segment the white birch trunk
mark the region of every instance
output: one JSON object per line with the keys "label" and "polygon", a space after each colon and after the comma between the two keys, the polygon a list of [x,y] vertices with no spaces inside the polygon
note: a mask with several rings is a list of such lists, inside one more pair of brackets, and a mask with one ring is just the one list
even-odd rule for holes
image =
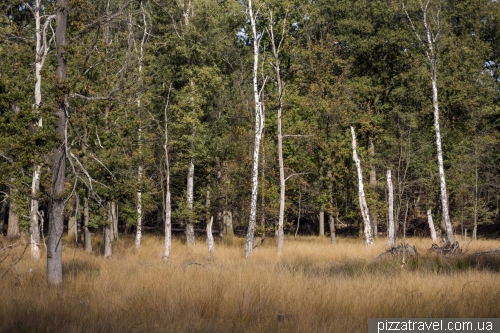
{"label": "white birch trunk", "polygon": [[251,205],[250,210],[248,231],[246,237],[246,244],[245,248],[246,252],[246,258],[252,257],[253,243],[256,221],[258,187],[259,150],[264,124],[264,116],[263,107],[261,99],[261,94],[259,90],[258,83],[259,50],[260,37],[257,35],[256,26],[256,20],[254,16],[252,5],[252,0],[248,0],[248,9],[252,31],[254,56],[253,69],[253,86],[255,109],[255,141],[253,155]]}
{"label": "white birch trunk", "polygon": [[207,242],[208,246],[209,258],[212,258],[214,254],[214,240],[212,232],[213,217],[212,215],[209,223],[208,223],[206,228],[207,234]]}
{"label": "white birch trunk", "polygon": [[37,197],[40,185],[41,165],[35,165],[33,174],[31,190],[30,220],[30,243],[31,257],[36,260],[40,259],[40,234],[38,216],[38,206],[39,206]]}
{"label": "white birch trunk", "polygon": [[359,201],[362,218],[363,218],[365,243],[367,245],[373,245],[374,243],[371,230],[371,226],[370,222],[369,211],[365,196],[363,182],[362,172],[359,158],[358,157],[356,149],[356,137],[355,132],[353,127],[351,126],[352,141],[353,157],[356,166],[358,177]]}
{"label": "white birch trunk", "polygon": [[[194,197],[194,166],[193,159],[191,158],[188,172],[187,181],[187,201],[188,209],[192,211],[193,207]],[[189,217],[189,221],[186,225],[186,234],[187,244],[190,246],[194,245],[195,243],[194,227],[193,224],[192,217]]]}
{"label": "white birch trunk", "polygon": [[428,223],[430,230],[431,238],[434,244],[437,244],[437,237],[435,228],[432,216],[431,209],[428,209],[427,211]]}
{"label": "white birch trunk", "polygon": [[[137,197],[137,226],[135,242],[135,247],[140,248],[142,237],[142,221],[143,217],[142,206],[142,179],[143,175],[142,154],[142,135],[141,112],[141,100],[140,95],[137,100],[138,114],[139,121],[138,136],[139,161],[138,172],[138,187],[136,195]],[[143,35],[141,41],[138,57],[138,77],[139,75],[138,84],[142,87],[142,61],[144,54],[144,46],[148,35],[146,17],[142,1],[140,3],[141,11],[143,18]]]}
{"label": "white birch trunk", "polygon": [[113,220],[112,227],[112,237],[114,241],[118,240],[118,206],[115,201],[112,201],[111,204],[112,222]]}
{"label": "white birch trunk", "polygon": [[[441,32],[440,20],[439,16],[440,8],[436,10],[434,21],[438,32],[434,33],[428,18],[429,5],[432,4],[430,0],[425,3],[419,2],[423,17],[423,25],[425,29],[425,38],[422,38],[416,29],[406,9],[405,12],[411,24],[413,30],[418,40],[427,47],[425,53],[429,61],[431,70],[432,98],[434,118],[434,126],[436,138],[436,142],[438,165],[440,184],[440,192],[442,208],[443,221],[447,235],[447,239],[450,243],[454,243],[454,238],[451,220],[449,214],[449,205],[448,201],[442,149],[442,143],[439,122],[439,107],[437,82],[438,46],[438,42]],[[404,1],[403,6],[404,9]]]}
{"label": "white birch trunk", "polygon": [[[369,140],[369,144],[368,148],[370,159],[369,183],[369,184],[373,192],[376,194],[376,187],[377,183],[376,176],[376,168],[374,162],[375,148],[373,139],[370,135]],[[376,238],[378,237],[378,219],[376,207],[372,207],[370,211],[370,217],[372,228],[373,237]]]}
{"label": "white birch trunk", "polygon": [[165,165],[166,177],[165,200],[165,222],[164,229],[165,237],[164,244],[163,261],[167,261],[169,258],[172,239],[171,236],[171,204],[170,181],[169,154],[168,153],[168,118],[167,113],[168,105],[170,94],[170,89],[169,93],[164,111],[164,117],[165,121],[164,130],[164,144],[163,146],[165,154]]}
{"label": "white birch trunk", "polygon": [[[282,120],[282,109],[284,90],[284,85],[281,76],[280,67],[279,52],[285,36],[286,16],[283,25],[283,29],[281,39],[277,46],[275,41],[274,30],[272,12],[270,14],[270,21],[268,33],[270,35],[272,50],[274,58],[274,62],[273,66],[275,71],[276,78],[276,84],[278,92],[277,105],[277,125],[278,155],[279,167],[280,189],[280,203],[279,208],[278,231],[277,233],[278,237],[278,255],[281,255],[283,249],[284,237],[284,233],[283,229],[284,219],[285,199],[286,187],[284,170],[283,149]],[[297,234],[299,222],[298,221],[296,234]]]}
{"label": "white birch trunk", "polygon": [[388,199],[389,203],[388,208],[388,217],[389,221],[388,226],[388,246],[391,248],[395,246],[395,236],[394,213],[394,193],[392,180],[391,171],[389,168],[386,175],[387,179],[388,191]]}

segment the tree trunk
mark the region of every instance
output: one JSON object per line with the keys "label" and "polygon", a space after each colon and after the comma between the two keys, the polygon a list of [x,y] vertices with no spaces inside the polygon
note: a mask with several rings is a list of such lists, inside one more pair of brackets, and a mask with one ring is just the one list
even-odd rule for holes
{"label": "tree trunk", "polygon": [[0,208],[0,237],[3,236],[4,229],[5,227],[5,223],[7,215],[7,208],[8,202],[4,196]]}
{"label": "tree trunk", "polygon": [[111,208],[113,223],[113,229],[112,227],[113,233],[113,240],[118,240],[118,206],[115,201],[112,201],[111,204]]}
{"label": "tree trunk", "polygon": [[324,232],[324,212],[325,211],[321,210],[319,216],[319,235],[320,237],[324,237],[325,233]]}
{"label": "tree trunk", "polygon": [[219,230],[219,240],[221,243],[223,239],[224,229],[223,217],[222,196],[221,190],[222,172],[222,166],[219,157],[216,157],[217,165],[217,223]]}
{"label": "tree trunk", "polygon": [[427,211],[428,223],[430,230],[431,237],[433,242],[433,244],[437,244],[436,230],[435,229],[433,220],[432,216],[431,209],[428,209]]}
{"label": "tree trunk", "polygon": [[67,102],[68,97],[65,84],[67,67],[66,60],[66,52],[65,48],[67,44],[66,38],[68,13],[68,0],[57,0],[56,5],[56,43],[57,47],[56,56],[57,61],[56,74],[56,84],[55,111],[57,140],[53,153],[53,159],[51,189],[51,208],[49,212],[49,224],[47,254],[47,282],[49,286],[62,288],[63,281],[62,276],[62,239],[64,227],[64,186],[65,180],[66,146],[65,137],[67,122],[67,116],[69,109]]}
{"label": "tree trunk", "polygon": [[[194,198],[194,165],[193,158],[191,158],[188,172],[187,181],[187,203],[188,209],[192,212],[193,208]],[[195,239],[194,228],[192,218],[190,214],[189,220],[186,225],[186,234],[187,243],[190,247],[195,244]]]}
{"label": "tree trunk", "polygon": [[248,11],[252,30],[254,58],[253,67],[253,87],[255,107],[255,142],[253,154],[252,181],[251,205],[250,210],[248,230],[246,238],[246,247],[245,245],[246,258],[251,257],[253,248],[253,241],[256,222],[258,183],[259,153],[262,134],[264,123],[264,114],[260,91],[258,85],[259,49],[260,36],[257,34],[256,25],[256,19],[254,16],[252,5],[252,0],[248,0]]}
{"label": "tree trunk", "polygon": [[386,174],[388,187],[388,198],[389,202],[388,213],[388,217],[389,221],[388,226],[388,246],[391,248],[395,246],[395,235],[394,212],[394,193],[392,180],[391,171],[392,170],[388,169]]}
{"label": "tree trunk", "polygon": [[[7,237],[18,237],[20,236],[20,232],[18,220],[18,216],[16,210],[16,206],[15,202],[14,202],[11,197],[9,204],[8,224],[7,229]],[[11,195],[17,192],[17,190],[11,189]]]}
{"label": "tree trunk", "polygon": [[[73,206],[68,219],[68,236],[73,237],[74,237],[76,241],[77,233],[77,205],[76,200],[75,203],[71,206]],[[70,203],[72,201],[71,199]]]}
{"label": "tree trunk", "polygon": [[[375,149],[373,139],[370,135],[369,140],[369,145],[368,150],[370,158],[369,184],[375,196],[376,196],[376,187],[377,183],[376,176],[376,168],[374,162]],[[375,204],[370,211],[370,218],[373,236],[374,238],[378,238],[378,220],[376,208]]]}
{"label": "tree trunk", "polygon": [[89,253],[93,252],[92,251],[91,233],[89,229],[89,215],[88,194],[88,190],[87,190],[84,197],[84,212],[83,219],[84,231],[84,235],[85,251]]}
{"label": "tree trunk", "polygon": [[358,177],[359,201],[359,203],[364,225],[364,232],[365,242],[366,246],[374,244],[373,238],[371,232],[371,227],[369,215],[369,211],[366,200],[364,190],[362,172],[359,158],[358,157],[356,149],[356,137],[355,132],[353,127],[351,126],[352,141],[353,157],[356,166]]}
{"label": "tree trunk", "polygon": [[107,258],[111,258],[112,256],[112,240],[113,234],[112,230],[113,218],[112,206],[110,202],[107,205],[107,211],[108,217],[106,225],[104,227],[104,257]]}
{"label": "tree trunk", "polygon": [[224,211],[223,214],[223,218],[225,229],[225,234],[229,237],[234,237],[233,223],[232,212],[233,211]]}
{"label": "tree trunk", "polygon": [[329,168],[327,172],[328,182],[329,207],[329,211],[328,213],[329,217],[329,221],[331,240],[331,242],[334,246],[336,243],[336,235],[335,231],[334,214],[333,190],[333,174],[331,170],[331,166],[329,166]]}
{"label": "tree trunk", "polygon": [[207,230],[207,242],[208,246],[209,258],[212,258],[214,254],[214,240],[212,232],[213,216],[212,216],[209,223],[207,223],[206,232]]}
{"label": "tree trunk", "polygon": [[166,174],[165,197],[165,208],[164,215],[165,213],[164,230],[165,236],[163,257],[163,261],[167,261],[169,258],[172,239],[171,236],[171,204],[170,181],[169,154],[168,151],[168,117],[167,113],[169,100],[170,96],[170,89],[169,92],[164,110],[164,118],[165,122],[164,129],[164,142],[163,146],[165,154],[165,170]]}
{"label": "tree trunk", "polygon": [[329,214],[329,221],[331,244],[334,245],[337,243],[336,238],[335,221],[335,217],[334,219],[333,215]]}

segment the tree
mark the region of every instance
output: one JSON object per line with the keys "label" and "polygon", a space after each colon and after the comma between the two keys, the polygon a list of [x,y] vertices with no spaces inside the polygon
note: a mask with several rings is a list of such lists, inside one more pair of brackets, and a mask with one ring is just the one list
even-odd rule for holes
{"label": "tree", "polygon": [[246,7],[249,16],[252,34],[251,32],[253,47],[253,68],[252,72],[255,115],[255,130],[252,167],[252,189],[249,220],[245,249],[247,258],[251,257],[254,244],[253,240],[256,222],[257,208],[257,203],[259,167],[259,157],[260,143],[262,136],[264,125],[264,108],[262,98],[262,92],[265,85],[265,81],[259,86],[258,74],[259,66],[260,42],[263,34],[257,34],[257,23],[252,4],[252,0],[248,0]]}
{"label": "tree", "polygon": [[437,80],[439,52],[439,44],[442,33],[442,28],[440,18],[441,5],[433,0],[418,0],[418,4],[422,15],[423,32],[419,32],[408,12],[403,1],[403,7],[413,30],[419,42],[425,49],[424,51],[429,62],[431,73],[432,97],[432,101],[434,113],[434,126],[436,141],[436,146],[440,184],[440,188],[442,211],[444,221],[446,228],[447,238],[448,242],[453,243],[454,239],[453,231],[449,211],[448,195],[446,187],[446,181],[443,158],[441,133],[439,119],[439,105]]}
{"label": "tree", "polygon": [[47,250],[47,282],[49,286],[61,288],[63,283],[62,276],[62,238],[64,226],[64,219],[63,215],[64,207],[64,188],[66,164],[66,135],[68,115],[69,110],[68,103],[68,95],[66,83],[66,73],[67,69],[66,58],[68,9],[68,0],[57,0],[56,5],[56,29],[55,33],[57,66],[56,69],[56,86],[55,109],[57,140],[53,153],[52,177],[51,190],[51,207],[49,213],[49,232]]}

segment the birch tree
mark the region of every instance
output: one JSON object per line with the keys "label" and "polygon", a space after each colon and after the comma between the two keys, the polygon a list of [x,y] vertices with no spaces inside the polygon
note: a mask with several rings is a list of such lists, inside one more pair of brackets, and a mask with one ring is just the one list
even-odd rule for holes
{"label": "birch tree", "polygon": [[358,178],[358,193],[360,209],[364,225],[364,229],[365,245],[373,245],[374,243],[372,235],[372,231],[370,222],[370,218],[368,206],[366,200],[364,189],[362,172],[360,160],[359,159],[357,153],[356,137],[354,128],[351,125],[350,130],[351,128],[352,141],[353,159],[356,166]]}
{"label": "birch tree", "polygon": [[249,223],[246,238],[246,247],[245,245],[246,258],[250,258],[252,254],[254,239],[254,235],[256,223],[257,207],[259,159],[260,141],[261,141],[264,125],[264,111],[262,97],[262,91],[265,85],[265,79],[259,90],[258,74],[259,64],[259,52],[262,35],[257,33],[257,27],[256,16],[253,9],[252,0],[248,0],[246,4],[246,9],[249,17],[252,33],[251,32],[253,49],[253,66],[252,75],[255,115],[254,145],[252,167],[252,189],[250,207]]}
{"label": "birch tree", "polygon": [[283,227],[284,221],[285,199],[285,195],[286,187],[284,166],[283,153],[282,117],[283,105],[283,98],[285,91],[285,83],[282,77],[281,68],[281,63],[279,57],[281,48],[285,38],[287,17],[286,13],[282,23],[281,36],[277,41],[275,37],[273,13],[274,12],[270,11],[269,18],[269,26],[267,30],[270,40],[272,53],[274,58],[272,63],[275,74],[275,82],[277,90],[277,129],[278,151],[279,172],[280,186],[280,197],[278,225],[277,236],[278,234],[278,255],[281,255],[283,249],[284,237],[284,232]]}
{"label": "birch tree", "polygon": [[388,246],[391,248],[395,246],[395,236],[394,213],[394,193],[392,179],[392,173],[391,169],[388,169],[386,174],[388,189],[388,203],[389,201],[388,208]]}
{"label": "birch tree", "polygon": [[439,119],[439,106],[437,78],[438,70],[439,48],[440,39],[443,31],[440,19],[441,2],[434,0],[418,0],[418,6],[422,16],[421,18],[423,27],[422,31],[417,30],[417,26],[414,23],[414,21],[410,16],[405,5],[405,1],[403,0],[403,8],[413,31],[417,39],[424,49],[425,54],[429,62],[431,74],[432,98],[434,121],[434,127],[436,139],[436,147],[440,185],[440,194],[442,209],[442,213],[447,235],[448,242],[453,243],[454,239],[453,231],[449,211],[449,207],[443,158],[441,133]]}

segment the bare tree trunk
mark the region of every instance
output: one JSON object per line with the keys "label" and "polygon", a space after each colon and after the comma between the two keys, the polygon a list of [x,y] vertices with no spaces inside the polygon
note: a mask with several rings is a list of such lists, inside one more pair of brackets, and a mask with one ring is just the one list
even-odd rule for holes
{"label": "bare tree trunk", "polygon": [[365,243],[367,246],[374,244],[373,238],[371,232],[371,227],[369,215],[369,211],[366,200],[365,196],[363,183],[362,172],[359,158],[358,157],[356,149],[356,137],[355,132],[353,127],[351,126],[352,141],[353,157],[354,161],[356,165],[358,177],[359,199],[360,208],[362,217],[363,218]]}
{"label": "bare tree trunk", "polygon": [[207,233],[207,242],[208,246],[209,258],[212,258],[214,254],[214,240],[212,232],[213,216],[211,216],[210,221],[207,225],[206,229]]}
{"label": "bare tree trunk", "polygon": [[431,209],[429,209],[427,210],[428,224],[430,229],[431,237],[432,240],[434,244],[437,244],[437,241],[436,232],[432,216]]}
{"label": "bare tree trunk", "polygon": [[[187,179],[187,201],[188,209],[193,210],[194,196],[193,192],[194,186],[194,167],[193,158],[191,158]],[[187,243],[190,247],[195,244],[195,239],[194,228],[193,223],[191,215],[186,225],[186,234]]]}
{"label": "bare tree trunk", "polygon": [[[374,162],[375,149],[373,139],[370,135],[369,140],[369,145],[368,150],[370,158],[369,184],[376,197],[376,187],[377,183],[376,176],[376,168]],[[378,238],[378,220],[376,206],[374,205],[370,211],[370,218],[373,236],[374,238]]]}
{"label": "bare tree trunk", "polygon": [[66,151],[66,142],[67,116],[69,109],[67,103],[68,97],[65,84],[67,67],[66,60],[66,52],[65,48],[67,44],[66,38],[68,13],[68,0],[57,0],[56,5],[56,42],[57,48],[56,55],[57,63],[56,72],[57,86],[55,102],[56,109],[55,111],[57,140],[53,153],[53,159],[51,189],[51,203],[49,213],[49,225],[47,253],[47,282],[49,286],[62,288],[63,281],[62,276],[62,239],[64,227],[64,194]]}
{"label": "bare tree trunk", "polygon": [[254,56],[253,69],[253,87],[255,107],[255,142],[253,154],[252,181],[252,191],[248,230],[246,238],[246,257],[248,258],[252,256],[254,234],[256,222],[257,201],[258,187],[258,179],[259,157],[260,143],[264,126],[264,112],[261,97],[261,91],[259,91],[258,82],[259,50],[259,46],[261,37],[257,34],[256,25],[256,19],[254,16],[252,5],[252,0],[248,0],[248,10],[252,31]]}
{"label": "bare tree trunk", "polygon": [[441,33],[440,18],[440,8],[437,8],[433,16],[434,24],[438,32],[434,33],[432,30],[431,22],[428,21],[428,12],[431,1],[429,0],[426,3],[419,2],[420,8],[422,12],[422,22],[425,30],[423,39],[417,31],[412,20],[403,5],[406,15],[417,38],[421,44],[426,46],[425,53],[429,61],[431,70],[432,98],[434,113],[434,126],[436,138],[437,157],[440,182],[440,189],[442,209],[443,219],[447,235],[447,239],[450,243],[454,243],[454,236],[450,217],[445,175],[442,148],[442,144],[439,120],[439,103],[438,98],[437,73],[439,38]]}
{"label": "bare tree trunk", "polygon": [[217,165],[217,223],[219,230],[219,241],[222,242],[224,235],[223,237],[224,231],[223,214],[222,199],[221,186],[222,178],[222,166],[219,157],[216,157]]}
{"label": "bare tree trunk", "polygon": [[388,226],[388,246],[391,248],[395,246],[395,235],[394,212],[394,193],[392,179],[391,171],[392,170],[388,169],[386,174],[388,187],[388,198],[389,202],[388,213],[388,217],[389,221]]}
{"label": "bare tree trunk", "polygon": [[324,237],[325,234],[324,229],[324,212],[325,211],[321,210],[319,216],[319,236]]}
{"label": "bare tree trunk", "polygon": [[329,206],[329,213],[328,211],[329,219],[330,234],[331,240],[331,244],[334,245],[336,244],[336,233],[335,229],[334,212],[333,191],[333,174],[331,169],[331,165],[329,165],[327,173],[328,183]]}
{"label": "bare tree trunk", "polygon": [[111,258],[112,256],[112,240],[113,234],[112,230],[113,218],[112,206],[110,202],[108,202],[107,207],[108,219],[106,224],[104,227],[104,257],[107,258]]}
{"label": "bare tree trunk", "polygon": [[302,192],[301,190],[300,181],[299,184],[299,192],[298,209],[297,224],[295,233],[294,238],[296,238],[299,230],[300,225],[301,211]]}
{"label": "bare tree trunk", "polygon": [[[273,66],[275,71],[276,78],[275,79],[278,92],[277,105],[277,124],[278,156],[279,167],[280,189],[280,200],[278,226],[278,255],[282,254],[284,239],[284,233],[283,228],[284,220],[285,198],[286,187],[284,170],[283,149],[282,120],[282,114],[283,96],[285,91],[284,83],[281,76],[279,55],[280,49],[283,43],[285,35],[286,17],[285,16],[281,38],[277,46],[275,41],[272,11],[270,13],[270,22],[268,31],[271,41],[272,50],[274,58],[274,62]],[[299,222],[298,222],[295,236],[297,235]]]}
{"label": "bare tree trunk", "polygon": [[164,244],[163,261],[167,261],[169,258],[172,239],[171,236],[171,204],[170,181],[169,154],[168,149],[168,117],[167,112],[169,103],[170,93],[172,86],[170,86],[164,111],[164,142],[163,146],[165,154],[165,170],[166,174],[165,191],[165,208],[164,212],[165,216],[164,227],[165,239]]}
{"label": "bare tree trunk", "polygon": [[477,239],[477,232],[478,216],[477,218],[478,212],[478,169],[477,162],[476,160],[475,175],[475,189],[474,208],[474,222],[472,238],[475,242]]}

